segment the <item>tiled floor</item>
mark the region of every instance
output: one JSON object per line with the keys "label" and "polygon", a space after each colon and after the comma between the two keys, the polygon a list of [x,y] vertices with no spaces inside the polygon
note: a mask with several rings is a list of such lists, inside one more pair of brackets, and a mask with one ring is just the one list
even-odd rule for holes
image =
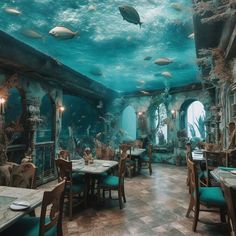
{"label": "tiled floor", "polygon": [[[130,178],[126,178],[125,185],[127,202],[122,210],[119,209],[118,201],[112,200],[107,200],[99,207],[95,206],[87,209],[80,208],[74,215],[71,222],[65,214],[63,226],[65,236],[74,235],[125,235],[146,235],[144,236],[154,235],[163,236],[161,235],[171,236],[186,235],[223,236],[230,235],[227,231],[226,227],[219,224],[207,224],[199,222],[197,228],[196,234],[191,231],[192,221],[193,218],[186,218],[185,215],[188,205],[189,199],[188,190],[186,186],[186,167],[179,167],[170,165],[158,164],[153,164],[153,176],[149,176],[148,170],[143,170],[141,175]],[[204,212],[200,212],[200,219],[210,222],[219,222],[219,215]]]}

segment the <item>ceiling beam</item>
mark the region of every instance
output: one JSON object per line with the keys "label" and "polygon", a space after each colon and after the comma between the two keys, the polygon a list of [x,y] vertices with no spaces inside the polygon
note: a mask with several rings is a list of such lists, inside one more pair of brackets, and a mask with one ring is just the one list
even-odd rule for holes
{"label": "ceiling beam", "polygon": [[35,49],[20,41],[0,30],[0,65],[3,70],[5,69],[14,71],[32,78],[45,82],[49,84],[54,83],[59,87],[60,87],[67,93],[85,97],[89,99],[98,99],[107,100],[113,97],[117,97],[118,95],[116,92],[93,80],[75,71],[51,57]]}

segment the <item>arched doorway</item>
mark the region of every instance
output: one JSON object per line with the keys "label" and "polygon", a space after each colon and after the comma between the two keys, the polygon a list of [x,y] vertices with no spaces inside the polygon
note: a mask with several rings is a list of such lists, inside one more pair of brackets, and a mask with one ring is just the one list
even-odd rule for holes
{"label": "arched doorway", "polygon": [[188,137],[192,139],[196,139],[205,140],[206,135],[205,124],[204,126],[205,116],[205,112],[204,107],[202,103],[198,101],[194,101],[188,106],[187,111],[187,129]]}
{"label": "arched doorway", "polygon": [[135,140],[136,138],[136,114],[134,108],[132,106],[128,106],[123,110],[122,115],[121,125],[122,129],[124,132],[124,140]]}
{"label": "arched doorway", "polygon": [[166,108],[164,104],[165,103],[161,103],[156,109],[155,114],[155,126],[156,134],[155,141],[156,139],[156,144],[162,145],[166,143],[167,141],[167,126],[166,122],[164,122],[167,117],[167,113]]}

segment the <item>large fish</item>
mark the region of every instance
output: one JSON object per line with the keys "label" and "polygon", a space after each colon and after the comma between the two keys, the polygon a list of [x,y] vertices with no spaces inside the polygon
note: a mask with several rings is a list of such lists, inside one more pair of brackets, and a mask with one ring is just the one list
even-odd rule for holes
{"label": "large fish", "polygon": [[133,6],[123,5],[125,6],[120,6],[119,9],[120,12],[124,20],[125,20],[130,23],[137,24],[139,24],[141,28],[142,21],[141,23],[140,21],[140,17],[138,13],[135,8],[131,7]]}
{"label": "large fish", "polygon": [[171,72],[165,71],[161,73],[161,75],[167,78],[171,78],[172,76],[172,74],[170,73]]}
{"label": "large fish", "polygon": [[11,14],[16,15],[20,15],[21,13],[21,11],[15,8],[7,7],[5,7],[4,10],[5,12]]}
{"label": "large fish", "polygon": [[157,59],[154,63],[158,65],[167,65],[173,62],[172,61],[172,60],[168,58],[162,57],[164,58],[161,58]]}
{"label": "large fish", "polygon": [[58,26],[54,28],[49,31],[49,35],[50,34],[55,37],[61,39],[70,39],[76,36],[77,34],[78,36],[78,31],[76,32],[74,32],[69,29],[65,27],[59,26]]}
{"label": "large fish", "polygon": [[24,36],[35,39],[42,39],[42,35],[35,31],[30,29],[23,29],[21,32]]}

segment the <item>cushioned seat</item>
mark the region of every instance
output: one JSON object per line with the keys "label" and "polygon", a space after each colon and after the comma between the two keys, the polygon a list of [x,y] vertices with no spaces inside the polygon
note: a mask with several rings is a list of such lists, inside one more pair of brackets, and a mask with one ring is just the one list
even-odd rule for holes
{"label": "cushioned seat", "polygon": [[118,197],[120,209],[122,209],[123,205],[122,199],[123,197],[123,201],[126,202],[126,200],[124,188],[124,181],[126,162],[127,155],[127,151],[126,149],[122,149],[122,151],[119,164],[119,172],[118,170],[119,175],[117,176],[111,176],[109,175],[105,177],[100,179],[98,182],[98,196],[100,199],[100,191],[102,188],[103,192],[103,196],[105,199],[105,191],[109,191],[110,199],[111,197],[111,191],[113,190],[118,191]]}
{"label": "cushioned seat", "polygon": [[100,183],[99,182],[100,186],[105,187],[114,187],[118,186],[119,182],[119,177],[115,176],[109,176],[105,177]]}
{"label": "cushioned seat", "polygon": [[74,172],[73,174],[72,172],[72,179],[73,183],[81,183],[85,181],[85,175],[83,174]]}
{"label": "cushioned seat", "polygon": [[207,206],[213,206],[226,207],[226,203],[221,189],[220,187],[201,187],[200,186],[199,191],[200,202],[204,203]]}
{"label": "cushioned seat", "polygon": [[63,236],[62,225],[62,217],[63,207],[65,188],[65,180],[64,180],[58,184],[50,191],[45,191],[43,197],[41,209],[40,217],[32,217],[26,216],[21,218],[14,224],[2,232],[0,234],[2,236],[36,236],[40,235],[47,236],[56,236],[54,235]]}
{"label": "cushioned seat", "polygon": [[71,190],[73,193],[82,192],[85,187],[85,184],[81,183],[76,183],[78,184],[72,184],[72,186],[68,185],[66,185],[66,191],[70,191],[69,190],[71,186]]}
{"label": "cushioned seat", "polygon": [[139,173],[141,169],[144,168],[148,168],[149,170],[149,174],[152,175],[152,151],[153,147],[152,144],[149,144],[147,150],[147,155],[143,156],[142,156],[138,159]]}
{"label": "cushioned seat", "polygon": [[[85,207],[87,206],[87,185],[85,176],[81,175],[80,173],[72,172],[72,161],[67,161],[61,158],[57,159],[55,159],[55,164],[57,169],[58,177],[58,181],[59,183],[62,179],[66,178],[66,189],[65,196],[68,200],[69,210],[69,217],[71,221],[72,219],[72,212],[74,208],[75,204],[79,204],[84,203]],[[76,200],[77,201],[73,201],[73,198],[76,198]],[[78,198],[80,198],[80,201],[78,201],[77,202]]]}
{"label": "cushioned seat", "polygon": [[[19,220],[13,225],[9,228],[5,230],[5,231],[1,233],[1,236],[11,236],[15,235],[20,236],[34,236],[39,235],[40,219],[39,217],[24,217]],[[56,234],[56,230],[57,230],[56,226],[55,226],[45,233],[45,236],[55,236]],[[48,223],[50,221],[48,217],[46,217],[46,223]]]}
{"label": "cushioned seat", "polygon": [[143,161],[147,161],[148,162],[149,161],[149,157],[145,156],[140,158],[142,162]]}
{"label": "cushioned seat", "polygon": [[[226,202],[223,195],[222,191],[220,187],[199,187],[199,174],[197,171],[196,163],[195,163],[188,158],[187,157],[188,175],[189,180],[188,178],[190,196],[190,200],[188,209],[185,217],[189,217],[191,211],[193,210],[194,214],[194,218],[193,222],[192,229],[195,233],[197,226],[197,224],[199,220],[199,212],[202,211],[209,211],[216,212],[216,211],[220,213],[221,222],[223,223],[225,222],[226,208]],[[202,209],[201,206],[205,206]]]}

